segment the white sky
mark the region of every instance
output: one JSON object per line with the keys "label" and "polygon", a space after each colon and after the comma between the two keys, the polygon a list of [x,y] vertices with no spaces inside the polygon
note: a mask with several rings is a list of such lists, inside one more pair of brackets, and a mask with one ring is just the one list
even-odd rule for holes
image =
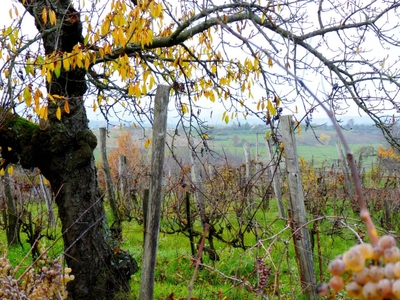
{"label": "white sky", "polygon": [[[310,89],[317,94],[322,95],[319,91],[326,92],[325,89],[330,87],[329,83],[325,82],[320,76],[316,76],[310,71],[305,71],[298,74]],[[16,0],[3,1],[0,11],[0,28],[9,25],[11,21],[9,15],[9,10],[15,5],[20,8],[18,13],[25,13],[21,6]],[[207,100],[202,104],[205,108],[209,108],[213,110],[211,123],[221,123],[221,116],[224,110],[221,106],[219,107]],[[33,23],[33,19],[30,17],[23,22],[22,33],[33,37],[37,32]],[[392,53],[389,49],[387,53],[378,53],[371,52],[371,57],[375,57],[379,55],[387,58],[389,64],[392,57],[398,57],[398,54]],[[347,115],[352,116],[359,116],[358,109],[354,104],[349,106]],[[90,119],[98,120],[102,120],[102,116],[94,114],[91,109],[87,110]],[[326,113],[319,109],[313,114],[313,118],[326,117]],[[299,113],[297,117],[301,118],[303,114],[302,104],[298,103],[297,106],[299,110]],[[203,118],[209,118],[211,113],[204,108],[202,115]],[[175,107],[173,101],[171,101],[170,112],[171,110],[170,116],[174,116]],[[264,93],[260,88],[259,92],[255,87],[253,93],[255,95]],[[310,60],[310,64],[313,57],[305,56],[305,61]],[[375,41],[371,39],[371,43],[377,42]],[[87,0],[87,5],[91,1]],[[247,121],[241,120],[242,123]],[[291,107],[294,111],[294,106]],[[283,75],[284,70],[281,71]]]}

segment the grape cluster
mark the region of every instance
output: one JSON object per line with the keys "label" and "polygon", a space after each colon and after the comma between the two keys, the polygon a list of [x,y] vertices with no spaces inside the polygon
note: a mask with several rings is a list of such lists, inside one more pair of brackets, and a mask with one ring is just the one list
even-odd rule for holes
{"label": "grape cluster", "polygon": [[267,267],[267,266],[262,258],[258,258],[256,261],[257,270],[258,276],[258,280],[257,289],[258,293],[262,293],[263,289],[266,287],[270,274],[271,268]]}
{"label": "grape cluster", "polygon": [[16,275],[18,269],[13,268],[8,259],[4,256],[0,257],[0,299],[29,299],[33,300],[38,299],[67,299],[68,295],[66,289],[66,283],[75,279],[71,272],[72,272],[71,268],[63,268],[59,260],[52,260],[44,255],[36,264],[31,266],[18,278]]}
{"label": "grape cluster", "polygon": [[319,296],[334,296],[344,289],[346,293],[350,298],[357,299],[373,300],[388,299],[400,299],[400,252],[394,237],[389,235],[385,235],[379,238],[378,243],[374,246],[368,243],[360,244],[351,248],[342,255],[331,261],[328,267],[329,272],[332,276],[328,284],[320,284],[317,288],[317,292]]}

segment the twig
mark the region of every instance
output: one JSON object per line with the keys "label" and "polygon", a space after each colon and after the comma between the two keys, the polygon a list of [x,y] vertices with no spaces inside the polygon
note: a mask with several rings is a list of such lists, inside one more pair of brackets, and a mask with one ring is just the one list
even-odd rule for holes
{"label": "twig", "polygon": [[[227,275],[222,272],[214,267],[201,263],[200,266],[205,268],[211,271],[218,273],[221,277],[225,278],[245,287],[248,291],[253,291],[254,293],[254,289],[251,284],[239,278],[234,277],[230,276]],[[265,295],[261,295],[262,297],[262,299],[270,299]]]}
{"label": "twig", "polygon": [[195,279],[197,275],[199,267],[201,264],[201,259],[205,241],[210,225],[207,223],[206,222],[204,229],[204,230],[199,247],[199,248],[195,264],[195,269],[192,278],[188,287],[188,300],[192,299],[191,298],[193,288]]}

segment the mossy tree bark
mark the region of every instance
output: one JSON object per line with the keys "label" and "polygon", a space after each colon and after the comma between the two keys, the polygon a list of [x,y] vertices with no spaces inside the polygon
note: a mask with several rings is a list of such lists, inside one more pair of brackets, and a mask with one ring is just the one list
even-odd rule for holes
{"label": "mossy tree bark", "polygon": [[17,216],[17,210],[12,193],[11,188],[11,183],[7,168],[5,168],[4,179],[4,191],[6,202],[5,200],[6,206],[6,211],[3,212],[3,216],[5,224],[5,226],[7,241],[8,246],[15,246],[21,244],[20,236],[19,231],[20,233],[20,224],[19,220]]}
{"label": "mossy tree bark", "polygon": [[[62,227],[66,261],[72,269],[76,279],[68,284],[69,296],[74,299],[112,299],[117,292],[129,289],[129,278],[138,269],[135,261],[127,252],[120,250],[116,254],[117,242],[112,236],[106,221],[103,200],[98,187],[93,151],[97,143],[96,138],[89,129],[83,98],[86,91],[85,70],[77,68],[68,72],[62,71],[59,77],[53,76],[47,87],[47,92],[68,99],[70,114],[63,112],[61,121],[56,118],[56,109],[64,106],[63,99],[56,102],[49,101],[48,114],[48,127],[43,131],[36,125],[16,115],[9,113],[0,125],[0,143],[3,158],[13,163],[18,163],[25,168],[38,167],[42,173],[50,182],[59,211]],[[79,18],[71,18],[71,14],[80,15],[73,8],[70,0],[56,0],[50,1],[39,0],[35,1],[21,1],[28,12],[34,16],[36,26],[41,33],[54,26],[58,28],[43,36],[43,45],[46,55],[56,52],[70,52],[74,46],[82,40],[82,25]],[[57,16],[57,25],[42,24],[41,12],[50,3]]]}

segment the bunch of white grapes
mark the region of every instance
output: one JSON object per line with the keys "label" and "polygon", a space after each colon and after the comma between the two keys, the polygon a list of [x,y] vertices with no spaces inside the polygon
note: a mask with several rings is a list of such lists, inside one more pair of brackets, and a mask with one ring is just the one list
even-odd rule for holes
{"label": "bunch of white grapes", "polygon": [[59,300],[68,298],[68,294],[66,288],[67,283],[75,279],[74,275],[71,274],[71,268],[63,268],[61,263],[57,260],[51,261],[51,259],[43,255],[41,260],[37,261],[36,267],[31,267],[22,274],[19,278],[15,276],[17,270],[13,268],[8,259],[4,256],[0,257],[0,299],[26,299],[35,300],[44,299],[48,300],[55,299]]}
{"label": "bunch of white grapes", "polygon": [[394,237],[389,235],[385,235],[379,238],[378,243],[374,246],[368,243],[360,244],[350,248],[347,252],[331,261],[328,267],[329,272],[332,276],[328,284],[320,284],[317,288],[317,292],[319,296],[334,296],[344,289],[347,295],[354,299],[376,300],[383,299],[400,299],[400,252]]}

